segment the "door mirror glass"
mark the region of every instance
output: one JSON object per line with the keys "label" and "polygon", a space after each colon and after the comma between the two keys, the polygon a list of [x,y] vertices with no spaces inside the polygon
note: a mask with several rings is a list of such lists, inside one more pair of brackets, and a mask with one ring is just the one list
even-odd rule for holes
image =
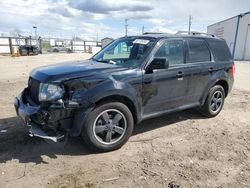
{"label": "door mirror glass", "polygon": [[150,64],[148,68],[152,70],[157,69],[168,69],[169,65],[169,61],[165,58],[155,57],[151,63]]}

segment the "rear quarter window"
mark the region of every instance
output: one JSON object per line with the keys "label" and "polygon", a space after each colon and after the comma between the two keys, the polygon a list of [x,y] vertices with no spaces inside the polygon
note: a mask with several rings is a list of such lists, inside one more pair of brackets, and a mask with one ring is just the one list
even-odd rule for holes
{"label": "rear quarter window", "polygon": [[210,61],[211,59],[210,51],[209,50],[205,41],[200,39],[190,39],[189,41],[188,39],[189,53],[189,63],[204,62]]}
{"label": "rear quarter window", "polygon": [[228,61],[232,59],[232,57],[228,47],[225,41],[223,40],[208,39],[206,40],[213,54],[215,61]]}

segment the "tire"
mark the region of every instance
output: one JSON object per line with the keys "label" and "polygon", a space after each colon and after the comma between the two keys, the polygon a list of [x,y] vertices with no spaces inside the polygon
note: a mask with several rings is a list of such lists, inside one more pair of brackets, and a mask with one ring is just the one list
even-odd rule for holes
{"label": "tire", "polygon": [[53,47],[52,52],[54,52],[58,53],[59,51],[59,49],[55,48],[54,49]]}
{"label": "tire", "polygon": [[225,96],[225,92],[223,87],[219,85],[215,85],[210,89],[207,97],[205,102],[200,108],[200,110],[201,114],[205,116],[211,118],[209,117],[214,117],[218,115],[222,109],[224,104]]}
{"label": "tire", "polygon": [[20,52],[21,56],[27,56],[28,54],[28,50],[24,48],[20,48]]}
{"label": "tire", "polygon": [[32,51],[33,55],[38,55],[39,53],[39,49],[35,47],[34,47]]}
{"label": "tire", "polygon": [[105,152],[114,150],[118,149],[127,142],[133,131],[134,126],[134,122],[132,114],[128,107],[125,104],[117,102],[108,102],[110,103],[105,103],[98,106],[90,112],[84,122],[84,126],[81,134],[83,139],[88,145],[92,149],[96,151]]}

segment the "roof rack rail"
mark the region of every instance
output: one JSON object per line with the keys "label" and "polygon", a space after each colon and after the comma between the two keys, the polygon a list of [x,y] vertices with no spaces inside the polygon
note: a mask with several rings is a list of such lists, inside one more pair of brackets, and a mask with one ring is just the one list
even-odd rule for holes
{"label": "roof rack rail", "polygon": [[190,34],[189,33],[188,31],[179,31],[175,34],[180,34],[180,35],[184,34],[188,35],[201,35],[206,36],[217,37],[215,35],[202,32],[198,32],[194,31],[190,32]]}
{"label": "roof rack rail", "polygon": [[169,33],[159,32],[144,32],[143,35],[152,34],[167,34]]}

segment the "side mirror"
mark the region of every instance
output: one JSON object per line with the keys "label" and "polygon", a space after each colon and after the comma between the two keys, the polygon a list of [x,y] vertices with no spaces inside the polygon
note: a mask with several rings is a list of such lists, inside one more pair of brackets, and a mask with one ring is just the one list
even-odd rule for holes
{"label": "side mirror", "polygon": [[169,65],[169,61],[165,58],[161,58],[157,57],[156,59],[155,57],[148,67],[150,70],[159,69],[168,69]]}

